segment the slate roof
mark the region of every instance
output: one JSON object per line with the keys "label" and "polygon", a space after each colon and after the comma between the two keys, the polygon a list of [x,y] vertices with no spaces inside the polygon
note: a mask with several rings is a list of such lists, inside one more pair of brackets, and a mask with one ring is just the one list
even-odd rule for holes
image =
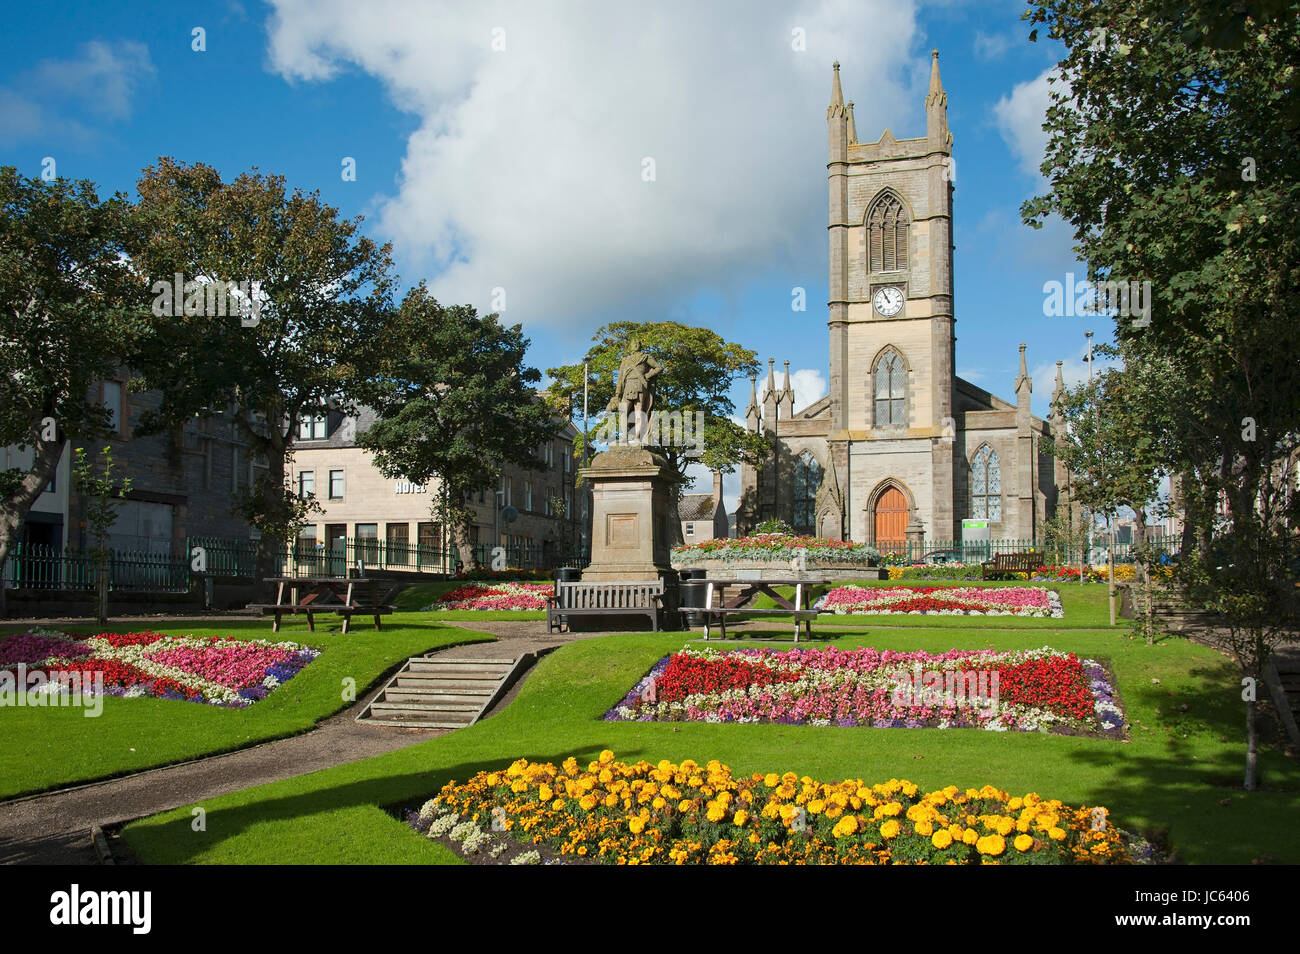
{"label": "slate roof", "polygon": [[679,516],[682,521],[712,521],[717,505],[711,493],[709,494],[690,494],[684,495],[679,504]]}

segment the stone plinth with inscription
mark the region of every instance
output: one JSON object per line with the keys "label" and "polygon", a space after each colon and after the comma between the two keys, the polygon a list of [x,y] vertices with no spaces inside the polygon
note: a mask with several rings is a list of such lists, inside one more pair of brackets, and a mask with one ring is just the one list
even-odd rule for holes
{"label": "stone plinth with inscription", "polygon": [[[664,604],[670,621],[677,615],[677,575],[669,563],[678,514],[669,465],[663,456],[636,445],[616,445],[594,457],[589,465],[578,473],[591,487],[593,513],[591,563],[582,573],[583,582],[628,582],[664,579],[665,588]],[[612,628],[616,618],[587,617],[600,628]]]}

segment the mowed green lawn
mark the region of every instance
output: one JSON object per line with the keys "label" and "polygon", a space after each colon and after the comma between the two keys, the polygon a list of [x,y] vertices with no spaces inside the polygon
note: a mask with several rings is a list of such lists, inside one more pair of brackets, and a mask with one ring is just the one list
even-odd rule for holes
{"label": "mowed green lawn", "polygon": [[603,722],[601,717],[663,655],[694,639],[694,634],[622,634],[571,643],[543,659],[509,707],[474,726],[386,755],[206,801],[207,830],[193,832],[191,806],[136,822],[126,827],[125,838],[141,860],[151,863],[460,863],[450,851],[416,836],[382,807],[425,800],[447,782],[524,757],[557,763],[572,754],[585,762],[607,747],[623,759],[721,759],[737,772],[791,771],[826,780],[907,778],[927,788],[992,784],[1017,794],[1032,791],[1076,805],[1107,805],[1116,824],[1143,831],[1164,830],[1183,861],[1246,864],[1263,857],[1300,863],[1300,768],[1272,750],[1261,755],[1262,791],[1247,795],[1240,788],[1244,751],[1239,678],[1231,662],[1203,647],[1175,638],[1150,645],[1124,637],[1124,629],[1076,627],[1105,607],[1105,586],[1088,586],[1066,597],[1065,621],[1000,620],[1000,627],[974,626],[965,617],[921,617],[929,626],[878,616],[856,621],[856,633],[834,629],[834,646],[916,649],[1052,647],[1112,661],[1133,733],[1128,743],[1029,733],[674,723]]}
{"label": "mowed green lawn", "polygon": [[[358,699],[386,673],[408,657],[453,644],[492,640],[487,634],[442,625],[424,613],[389,617],[379,633],[358,619],[347,636],[339,632],[340,624],[322,616],[314,633],[301,618],[286,620],[278,635],[272,634],[269,621],[170,621],[156,630],[171,635],[221,636],[225,638],[289,640],[321,649],[321,655],[266,698],[242,710],[160,699],[108,697],[99,716],[87,719],[81,707],[0,708],[0,798],[8,798],[224,752],[309,730],[320,720],[351,705],[343,690],[351,684]],[[148,628],[145,624],[111,626],[120,633]],[[99,627],[68,627],[75,634],[94,634]],[[23,627],[5,626],[0,634],[18,631]]]}

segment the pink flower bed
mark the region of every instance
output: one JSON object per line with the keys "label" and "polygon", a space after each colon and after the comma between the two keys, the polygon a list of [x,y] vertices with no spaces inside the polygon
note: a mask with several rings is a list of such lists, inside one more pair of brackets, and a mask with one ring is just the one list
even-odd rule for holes
{"label": "pink flower bed", "polygon": [[546,608],[546,598],[555,591],[552,583],[538,583],[511,582],[507,583],[469,583],[450,591],[425,608],[426,611],[447,610],[541,610]]}
{"label": "pink flower bed", "polygon": [[1054,590],[1038,587],[910,587],[906,586],[870,587],[847,585],[834,588],[819,601],[817,607],[838,614],[927,614],[950,615],[1001,615],[1060,618],[1064,615],[1059,594]]}
{"label": "pink flower bed", "polygon": [[0,637],[0,667],[26,679],[41,671],[49,681],[51,674],[81,672],[87,681],[98,677],[105,694],[132,697],[148,696],[194,701],[239,708],[261,699],[320,655],[316,649],[289,642],[225,639],[220,637],[172,636],[150,632],[108,633],[78,638],[55,630],[38,628],[29,632]]}

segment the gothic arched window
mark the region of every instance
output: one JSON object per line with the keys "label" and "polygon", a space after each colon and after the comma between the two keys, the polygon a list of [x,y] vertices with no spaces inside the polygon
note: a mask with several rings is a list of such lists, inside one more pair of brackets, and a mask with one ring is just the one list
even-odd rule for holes
{"label": "gothic arched window", "polygon": [[810,452],[806,451],[796,460],[794,472],[793,526],[797,533],[813,533],[815,529],[815,509],[816,495],[822,481],[822,473],[820,464]]}
{"label": "gothic arched window", "polygon": [[868,260],[870,272],[886,272],[902,270],[908,266],[908,221],[904,207],[896,195],[886,192],[876,200],[867,215]]}
{"label": "gothic arched window", "polygon": [[879,358],[874,369],[874,427],[905,427],[905,368],[901,356],[893,351],[888,351]]}
{"label": "gothic arched window", "polygon": [[976,453],[971,464],[971,512],[973,518],[1000,521],[1002,517],[1002,508],[1000,466],[997,453],[989,446],[984,444]]}

